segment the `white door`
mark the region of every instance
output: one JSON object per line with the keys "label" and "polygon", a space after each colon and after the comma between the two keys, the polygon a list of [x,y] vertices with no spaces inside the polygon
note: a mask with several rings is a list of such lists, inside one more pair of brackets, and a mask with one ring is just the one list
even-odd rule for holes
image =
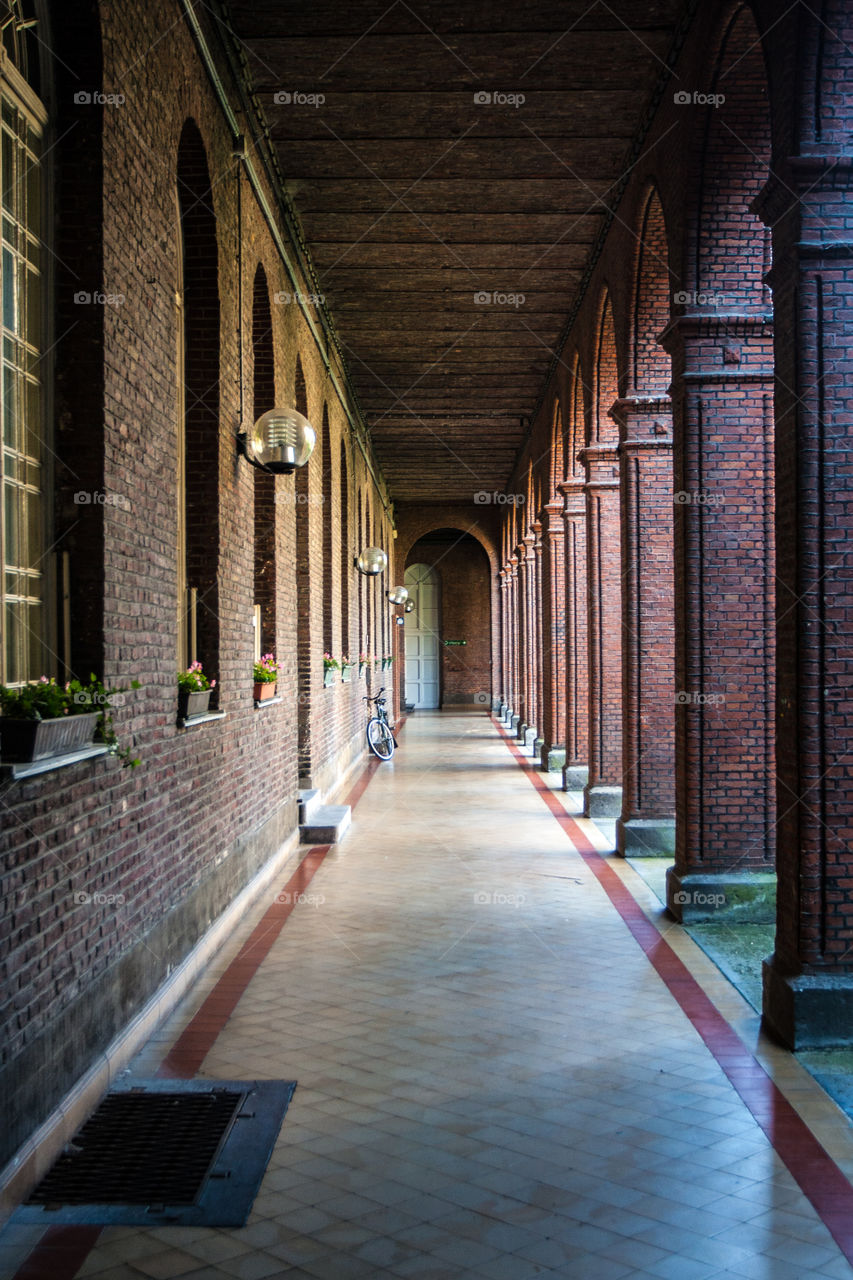
{"label": "white door", "polygon": [[439,581],[436,572],[426,564],[415,564],[406,569],[404,581],[416,608],[405,616],[405,695],[407,703],[412,704],[418,709],[438,708],[440,704],[440,620]]}

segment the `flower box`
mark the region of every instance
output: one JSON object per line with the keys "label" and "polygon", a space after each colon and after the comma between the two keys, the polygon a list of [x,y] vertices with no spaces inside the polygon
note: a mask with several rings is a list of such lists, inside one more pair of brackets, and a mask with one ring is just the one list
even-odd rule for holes
{"label": "flower box", "polygon": [[328,687],[334,684],[335,678],[335,668],[324,669],[324,677],[323,682],[325,687]]}
{"label": "flower box", "polygon": [[352,683],[352,664],[347,664],[341,668],[341,675],[342,683],[347,684]]}
{"label": "flower box", "polygon": [[203,715],[208,712],[212,689],[191,691],[179,689],[178,713],[180,718],[185,720],[196,716]]}
{"label": "flower box", "polygon": [[367,669],[369,664],[365,662],[359,662],[358,666],[359,670],[358,672],[359,678],[363,678]]}
{"label": "flower box", "polygon": [[275,696],[277,687],[276,682],[255,682],[253,695],[256,702],[267,701]]}
{"label": "flower box", "polygon": [[91,746],[100,713],[94,712],[51,719],[36,720],[0,717],[0,755],[5,762],[27,763],[71,753]]}

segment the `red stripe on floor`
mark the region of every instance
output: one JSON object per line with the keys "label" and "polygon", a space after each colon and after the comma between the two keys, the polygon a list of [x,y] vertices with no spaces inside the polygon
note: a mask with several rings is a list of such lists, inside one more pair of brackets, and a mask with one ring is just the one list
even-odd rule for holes
{"label": "red stripe on floor", "polygon": [[312,847],[245,943],[167,1054],[157,1072],[157,1077],[189,1079],[194,1077],[279,934],[331,847],[331,845]]}
{"label": "red stripe on floor", "polygon": [[710,999],[684,964],[652,923],[606,859],[595,849],[575,819],[569,815],[545,779],[493,718],[504,741],[529,779],[601,885],[629,929],[802,1190],[816,1210],[848,1261],[853,1262],[853,1188],[845,1175]]}
{"label": "red stripe on floor", "polygon": [[[193,1078],[282,929],[298,901],[331,848],[327,845],[314,847],[306,855],[285,886],[165,1057],[156,1074],[163,1078]],[[14,1280],[72,1280],[98,1240],[102,1226],[61,1226],[48,1229],[15,1275]],[[343,803],[354,809],[382,761],[371,756]],[[406,720],[403,716],[395,728],[398,734]]]}

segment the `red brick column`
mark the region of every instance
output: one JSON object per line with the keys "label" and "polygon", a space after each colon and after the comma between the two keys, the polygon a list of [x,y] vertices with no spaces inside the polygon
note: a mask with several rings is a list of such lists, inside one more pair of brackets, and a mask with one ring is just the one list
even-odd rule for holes
{"label": "red brick column", "polygon": [[532,671],[533,702],[532,723],[536,730],[534,748],[537,757],[541,751],[542,740],[544,683],[543,678],[543,576],[542,556],[543,552],[541,523],[537,520],[532,526],[534,535],[533,552],[533,599],[532,620],[533,624]]}
{"label": "red brick column", "polygon": [[621,636],[621,573],[618,451],[615,445],[597,444],[585,448],[579,456],[586,473],[588,667],[589,773],[584,793],[584,812],[587,817],[616,817],[621,811],[622,760],[621,739],[621,681],[622,677]]}
{"label": "red brick column", "polygon": [[679,920],[734,910],[740,918],[772,919],[774,834],[773,663],[772,326],[768,317],[716,313],[687,314],[673,320],[661,339],[673,358],[676,657],[676,856],[668,878],[668,907]]}
{"label": "red brick column", "polygon": [[582,790],[588,781],[588,683],[586,513],[586,502],[583,481],[573,481],[562,483],[559,488],[564,499],[565,643],[565,745],[566,757],[563,769],[563,789],[568,790]]}
{"label": "red brick column", "polygon": [[518,726],[518,708],[520,696],[519,649],[519,601],[518,561],[514,553],[509,560],[509,618],[508,637],[510,649],[509,659],[511,724],[513,728]]}
{"label": "red brick column", "polygon": [[667,397],[634,397],[617,401],[609,412],[619,426],[622,533],[623,709],[623,779],[622,812],[617,824],[617,849],[624,856],[667,856],[675,852],[674,653],[672,451],[672,407]]}
{"label": "red brick column", "polygon": [[[761,214],[773,229],[773,287],[776,310],[777,508],[777,628],[778,884],[776,952],[764,969],[764,1023],[791,1048],[853,1041],[853,607],[853,488],[850,443],[853,432],[853,239],[849,230],[853,165],[850,155],[816,154],[791,159],[761,200]],[[842,77],[839,96],[833,99],[824,85],[824,108],[831,113],[835,102],[838,128],[849,139],[853,115]],[[849,15],[836,28],[850,50],[853,28]],[[849,86],[853,60],[847,51],[837,64]]]}
{"label": "red brick column", "polygon": [[565,630],[565,527],[562,502],[555,501],[545,505],[542,550],[542,659],[543,695],[541,729],[542,743],[540,758],[543,770],[561,769],[565,763],[565,687],[566,665]]}
{"label": "red brick column", "polygon": [[510,620],[509,609],[509,569],[505,566],[499,572],[500,641],[501,666],[499,695],[500,697],[499,714],[503,715],[510,706],[510,669],[508,628]]}
{"label": "red brick column", "polygon": [[510,558],[512,570],[512,727],[515,731],[523,719],[524,687],[524,547],[521,547],[521,557],[517,548]]}
{"label": "red brick column", "polygon": [[532,630],[531,615],[532,611],[533,535],[529,534],[522,539],[517,550],[519,561],[518,583],[519,599],[519,676],[520,694],[519,698],[517,736],[519,740],[524,740],[531,723],[532,697]]}

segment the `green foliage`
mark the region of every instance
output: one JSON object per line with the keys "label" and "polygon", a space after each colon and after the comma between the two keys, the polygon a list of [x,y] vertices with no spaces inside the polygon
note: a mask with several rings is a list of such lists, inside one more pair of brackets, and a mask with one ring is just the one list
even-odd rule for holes
{"label": "green foliage", "polygon": [[128,686],[108,687],[92,673],[88,682],[73,679],[62,686],[53,678],[43,676],[38,680],[19,687],[0,686],[0,714],[14,719],[35,720],[57,719],[67,715],[77,715],[98,712],[99,718],[95,735],[97,740],[108,746],[111,753],[117,756],[125,767],[135,768],[141,760],[133,758],[129,748],[119,746],[112,713],[114,701],[126,692],[141,688],[140,681],[133,680]]}

